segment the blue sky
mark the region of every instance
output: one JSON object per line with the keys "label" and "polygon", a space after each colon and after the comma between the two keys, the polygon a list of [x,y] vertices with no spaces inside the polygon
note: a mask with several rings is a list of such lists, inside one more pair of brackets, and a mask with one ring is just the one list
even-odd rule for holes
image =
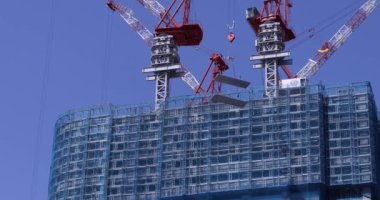
{"label": "blue sky", "polygon": [[[1,199],[14,200],[47,199],[47,193],[54,125],[55,121],[60,114],[70,109],[87,107],[104,103],[123,104],[131,104],[154,101],[154,84],[146,81],[141,69],[149,65],[150,51],[145,44],[118,15],[112,14],[105,4],[105,0],[35,0],[15,0],[3,1],[0,8],[0,89],[1,93],[0,104],[0,177]],[[180,48],[181,61],[200,79],[209,62],[208,57],[215,50],[226,56],[234,56],[235,60],[229,73],[250,81],[252,86],[262,86],[263,71],[252,69],[249,56],[255,53],[253,32],[245,21],[245,8],[261,4],[260,0],[194,0],[192,18],[201,24],[204,29],[203,49],[199,50],[192,47]],[[378,102],[380,102],[379,56],[380,12],[378,8],[374,13],[330,60],[312,80],[321,81],[326,84],[342,84],[350,82],[367,80],[371,82]],[[364,0],[294,0],[294,7],[292,11],[291,23],[296,32],[301,32],[335,13],[353,2],[364,2]],[[290,67],[293,72],[297,72],[316,51],[347,19],[346,17],[296,48],[292,49],[294,65]],[[134,0],[119,0],[119,2],[135,10],[137,16],[147,27],[152,29],[157,20]],[[172,87],[172,95],[192,94],[190,90],[181,80],[174,80]],[[226,24],[236,20],[236,41],[231,47],[226,40],[227,32]],[[37,164],[36,178],[32,181],[33,161]],[[162,0],[165,6],[170,0]],[[52,2],[57,2],[53,10]],[[40,120],[40,111],[44,120]],[[34,192],[29,191],[34,187]],[[42,126],[38,128],[40,121]],[[47,65],[49,70],[45,71]]]}

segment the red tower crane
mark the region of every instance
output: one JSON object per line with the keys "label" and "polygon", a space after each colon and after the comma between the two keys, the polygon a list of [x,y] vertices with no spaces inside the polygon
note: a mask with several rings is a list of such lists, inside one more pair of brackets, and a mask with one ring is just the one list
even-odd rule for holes
{"label": "red tower crane", "polygon": [[[160,35],[168,35],[173,37],[177,45],[198,45],[202,38],[203,33],[198,24],[189,24],[190,5],[191,1],[181,1],[175,10],[173,15],[170,15],[170,9],[172,9],[177,1],[174,0],[170,6],[169,11],[156,0],[136,0],[142,5],[150,11],[154,15],[160,19],[159,23],[156,27],[156,37],[160,39]],[[222,82],[239,87],[247,87],[250,83],[240,80],[225,76],[221,74],[229,68],[225,61],[223,59],[222,55],[215,53],[210,56],[211,62],[207,69],[200,85],[193,75],[185,69],[181,77],[195,92],[196,95],[200,93],[206,96],[209,94],[213,95],[221,91]],[[160,87],[156,87],[156,97],[159,96],[160,100],[156,100],[156,102],[160,102],[168,96],[168,87],[166,83],[168,83],[167,78],[163,78],[159,83]],[[182,25],[179,25],[175,20],[175,16],[179,11],[183,6],[184,16],[182,20]],[[208,74],[212,67],[212,70],[210,83],[205,91],[202,87]],[[158,72],[162,67],[154,67],[150,68],[143,69],[144,72]],[[228,98],[228,102],[233,102],[241,105],[245,105],[245,103],[236,99]],[[157,77],[169,77],[161,73],[160,76],[155,75],[156,79],[152,76],[147,77],[150,80],[158,80]],[[211,98],[211,100],[216,99],[222,101],[226,99],[226,98],[219,94],[216,98]],[[153,46],[153,52],[156,52],[159,48]],[[177,66],[173,66],[168,68],[166,67],[162,72],[166,69],[172,68]],[[182,36],[186,36],[183,41]],[[153,38],[151,43],[154,44]],[[208,96],[205,101],[209,100]],[[194,41],[194,36],[197,36]]]}
{"label": "red tower crane", "polygon": [[[190,24],[189,19],[191,4],[191,0],[173,0],[170,6],[162,16],[160,21],[157,25],[155,29],[156,34],[163,34],[172,35],[178,46],[190,46],[199,45],[203,38],[203,31],[200,25],[196,23]],[[175,18],[181,10],[182,8],[183,15],[182,20],[182,24],[178,25],[175,21]],[[170,14],[171,10],[174,13]]]}
{"label": "red tower crane", "polygon": [[[107,5],[110,9],[118,13],[137,34],[146,42],[149,47],[153,47],[155,43],[154,36],[134,15],[134,13],[132,10],[121,5],[112,0],[108,0]],[[173,67],[169,67],[171,70],[170,76],[175,77],[179,77],[188,85],[195,91],[195,90],[199,89],[199,83],[193,74],[187,69],[182,65],[178,64]],[[168,91],[169,87],[167,77],[164,82],[160,79],[158,79],[154,76],[148,76],[147,80],[156,80],[157,84],[156,93],[156,102],[160,102],[165,99],[168,95]],[[149,72],[153,70],[154,71],[161,67],[148,69]],[[158,9],[164,10],[158,3]]]}
{"label": "red tower crane", "polygon": [[278,67],[282,68],[288,77],[293,77],[286,65],[291,64],[291,60],[285,58],[290,57],[290,52],[285,50],[285,43],[292,40],[296,37],[289,25],[289,9],[293,6],[290,0],[263,0],[263,6],[260,12],[256,7],[247,9],[247,20],[250,25],[256,34],[257,38],[255,44],[258,55],[251,56],[250,60],[256,62],[253,67],[256,69],[264,69],[265,73],[265,89],[264,96],[272,98],[277,96],[277,90],[279,86],[280,79],[278,71]]}
{"label": "red tower crane", "polygon": [[249,18],[248,21],[251,26],[255,32],[257,34],[258,34],[260,27],[260,25],[268,21],[279,22],[281,27],[284,31],[284,42],[286,42],[292,40],[296,38],[295,34],[289,25],[289,18],[290,8],[294,6],[293,5],[290,0],[264,0],[264,4],[261,10],[262,11],[259,11],[255,8],[251,8],[254,14],[254,17]]}

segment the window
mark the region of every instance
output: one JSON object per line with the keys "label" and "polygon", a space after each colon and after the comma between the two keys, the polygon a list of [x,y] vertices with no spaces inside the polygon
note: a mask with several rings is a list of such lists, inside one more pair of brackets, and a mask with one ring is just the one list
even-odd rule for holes
{"label": "window", "polygon": [[290,112],[295,112],[299,109],[297,109],[297,105],[291,105],[290,108]]}
{"label": "window", "polygon": [[338,145],[337,146],[337,141],[330,141],[329,143],[329,147],[337,147]]}
{"label": "window", "polygon": [[228,157],[226,156],[221,156],[223,157],[219,157],[218,161],[219,159],[219,163],[224,163],[228,162]]}
{"label": "window", "polygon": [[310,151],[311,155],[318,155],[320,151],[319,152],[319,148],[311,148]]}
{"label": "window", "polygon": [[350,127],[350,126],[349,122],[344,122],[340,123],[340,128],[343,129],[349,129]]}
{"label": "window", "polygon": [[341,146],[344,147],[349,147],[351,143],[351,141],[349,140],[342,140],[341,142]]}
{"label": "window", "polygon": [[349,111],[349,105],[340,105],[339,108],[340,113],[341,112],[345,112]]}
{"label": "window", "polygon": [[252,178],[261,178],[262,176],[262,175],[261,171],[255,171],[253,172],[252,173]]}
{"label": "window", "polygon": [[367,100],[367,96],[361,95],[360,96],[356,96],[355,98],[356,102],[362,102]]}
{"label": "window", "polygon": [[342,167],[342,174],[350,174],[351,172],[351,167],[349,166],[344,166],[346,167]]}
{"label": "window", "polygon": [[340,149],[336,149],[338,150],[330,150],[330,156],[335,157],[340,156]]}
{"label": "window", "polygon": [[329,126],[329,130],[335,130],[336,128],[336,124],[334,123],[330,123]]}
{"label": "window", "polygon": [[369,130],[358,130],[358,136],[368,136],[369,134]]}
{"label": "window", "polygon": [[360,173],[366,173],[371,172],[371,166],[369,165],[363,165],[365,166],[360,166]]}
{"label": "window", "polygon": [[351,154],[351,150],[349,149],[342,149],[342,156],[350,156]]}
{"label": "window", "polygon": [[359,110],[357,111],[362,110],[366,110],[367,108],[367,104],[359,104],[357,105],[356,106],[356,110]]}
{"label": "window", "polygon": [[360,119],[367,119],[368,117],[368,113],[366,112],[360,112],[362,113],[357,113],[357,118]]}
{"label": "window", "polygon": [[[239,178],[239,173],[232,173],[231,175],[231,179],[234,180],[240,179]],[[254,171],[252,174],[255,173]]]}
{"label": "window", "polygon": [[370,144],[369,143],[369,139],[360,139],[359,142],[359,146],[366,145]]}
{"label": "window", "polygon": [[312,165],[311,168],[311,172],[316,172],[317,174],[320,170],[320,169],[319,165]]}
{"label": "window", "polygon": [[318,127],[319,125],[319,121],[317,120],[314,120],[310,121],[310,126],[313,127]]}
{"label": "window", "polygon": [[329,106],[328,108],[328,112],[332,112],[330,113],[335,112],[336,112],[336,107],[334,106]]}
{"label": "window", "polygon": [[228,174],[220,174],[218,177],[218,181],[227,181],[228,179]]}
{"label": "window", "polygon": [[337,168],[332,168],[332,169],[331,172],[332,170],[332,175],[336,175],[341,174],[341,168],[339,167]]}
{"label": "window", "polygon": [[360,128],[367,128],[368,126],[368,121],[359,121],[357,125],[359,129]]}
{"label": "window", "polygon": [[359,155],[369,154],[370,152],[370,151],[369,147],[362,147],[360,148],[359,149]]}
{"label": "window", "polygon": [[364,164],[365,163],[369,163],[370,161],[370,157],[368,156],[361,156],[363,157],[359,157],[359,163]]}

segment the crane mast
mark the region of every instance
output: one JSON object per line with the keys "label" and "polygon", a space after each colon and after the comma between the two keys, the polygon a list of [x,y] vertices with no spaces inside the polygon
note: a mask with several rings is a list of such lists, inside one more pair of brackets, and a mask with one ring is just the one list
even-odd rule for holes
{"label": "crane mast", "polygon": [[291,76],[286,66],[287,65],[291,64],[291,60],[286,58],[290,56],[290,51],[285,51],[285,43],[296,38],[293,31],[288,25],[289,9],[293,6],[289,0],[264,0],[263,8],[259,11],[256,7],[247,9],[247,20],[256,34],[257,38],[255,42],[256,48],[258,55],[251,56],[249,60],[257,62],[253,66],[254,69],[264,69],[265,73],[264,96],[271,98],[276,97],[279,85],[280,77],[279,79],[278,67],[282,66],[287,75]]}
{"label": "crane mast", "polygon": [[[179,77],[194,91],[199,88],[199,83],[193,74],[187,69],[179,63],[178,49],[176,44],[175,44],[173,36],[167,35],[155,36],[134,16],[134,12],[130,9],[122,6],[112,0],[108,0],[107,4],[110,9],[118,13],[127,23],[152,49],[151,67],[143,69],[143,73],[154,73],[153,77],[148,75],[147,80],[156,82],[156,90],[155,101],[156,109],[158,109],[162,103],[170,95],[169,86],[170,79]],[[156,10],[161,12],[165,10],[158,2],[150,0],[141,0],[141,2],[148,2],[156,6]]]}
{"label": "crane mast", "polygon": [[[143,73],[154,73],[154,76],[148,76],[147,80],[156,80],[156,109],[160,108],[169,96],[170,80],[172,78],[181,77],[194,91],[194,87],[198,91],[199,84],[189,71],[179,71],[182,69],[178,52],[178,46],[186,46],[199,45],[203,37],[203,32],[199,24],[188,24],[190,4],[191,0],[181,0],[179,4],[176,4],[178,0],[173,0],[168,10],[167,10],[156,1],[148,0],[139,0],[145,7],[152,11],[155,16],[160,16],[160,20],[155,29],[154,43],[152,47],[152,54],[151,59],[152,63],[151,67],[143,69]],[[175,17],[182,8],[183,10],[183,21],[182,25],[178,25],[175,21]],[[176,6],[177,5],[172,16],[170,12]]]}
{"label": "crane mast", "polygon": [[[167,35],[166,37],[174,36],[176,44],[179,46],[198,45],[201,39],[203,34],[199,24],[189,24],[189,19],[191,4],[191,0],[180,0],[178,6],[175,10],[172,17],[169,12],[173,8],[178,0],[173,0],[167,11],[157,0],[138,0],[143,6],[149,10],[152,14],[160,19],[160,23],[156,26],[156,34],[158,38],[162,35]],[[222,83],[244,88],[248,87],[249,82],[244,81],[222,75],[224,71],[228,70],[228,66],[224,60],[222,55],[218,53],[213,53],[210,57],[210,63],[200,83],[199,83],[190,72],[184,70],[184,74],[181,78],[195,91],[195,95],[200,94],[204,94],[204,103],[209,101],[225,103],[236,106],[242,107],[247,103],[233,98],[228,98],[220,94]],[[183,6],[183,12],[182,25],[179,25],[174,19],[176,15]],[[210,83],[205,89],[203,88],[206,78],[211,70],[212,69]],[[185,38],[179,37],[181,32],[186,34]],[[207,97],[208,93],[213,96],[211,98]],[[174,33],[173,30],[177,30]]]}
{"label": "crane mast", "polygon": [[351,35],[367,18],[374,10],[379,4],[379,0],[368,0],[357,10],[347,23],[346,23],[335,33],[331,39],[323,44],[322,49],[318,50],[318,53],[306,63],[306,65],[296,74],[297,78],[305,79],[309,79],[311,76],[315,75],[326,62],[344,43]]}

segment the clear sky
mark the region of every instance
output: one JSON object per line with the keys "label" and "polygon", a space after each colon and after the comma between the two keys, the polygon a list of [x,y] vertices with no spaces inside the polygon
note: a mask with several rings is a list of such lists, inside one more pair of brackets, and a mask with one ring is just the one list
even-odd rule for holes
{"label": "clear sky", "polygon": [[[40,200],[47,199],[48,180],[55,121],[60,114],[70,109],[88,107],[104,103],[121,104],[131,104],[154,101],[154,83],[145,81],[145,77],[140,70],[149,65],[150,53],[146,45],[118,15],[112,13],[105,5],[105,0],[2,0],[0,8],[0,153],[0,199],[15,200]],[[200,79],[209,62],[208,56],[214,51],[235,57],[235,62],[231,64],[232,68],[227,74],[234,75],[250,81],[252,86],[263,86],[263,71],[252,69],[249,56],[255,53],[253,32],[245,21],[245,8],[256,5],[261,6],[261,0],[193,0],[192,19],[198,21],[204,29],[203,48],[198,50],[192,47],[180,48],[182,62]],[[364,24],[328,62],[312,80],[321,81],[326,84],[339,84],[367,80],[371,82],[378,102],[380,102],[379,51],[380,44],[379,35],[380,10],[378,9]],[[299,33],[332,16],[353,2],[365,2],[363,0],[295,0],[291,20],[292,27]],[[289,67],[296,73],[316,51],[347,19],[347,16],[310,40],[291,50],[295,65]],[[119,2],[135,10],[137,16],[150,29],[158,20],[134,0],[119,0]],[[191,94],[191,90],[180,80],[175,80],[172,86],[172,95]],[[231,47],[226,40],[227,32],[226,24],[236,20],[236,41]],[[32,179],[33,163],[36,163],[35,175]],[[161,0],[166,7],[170,0]]]}

